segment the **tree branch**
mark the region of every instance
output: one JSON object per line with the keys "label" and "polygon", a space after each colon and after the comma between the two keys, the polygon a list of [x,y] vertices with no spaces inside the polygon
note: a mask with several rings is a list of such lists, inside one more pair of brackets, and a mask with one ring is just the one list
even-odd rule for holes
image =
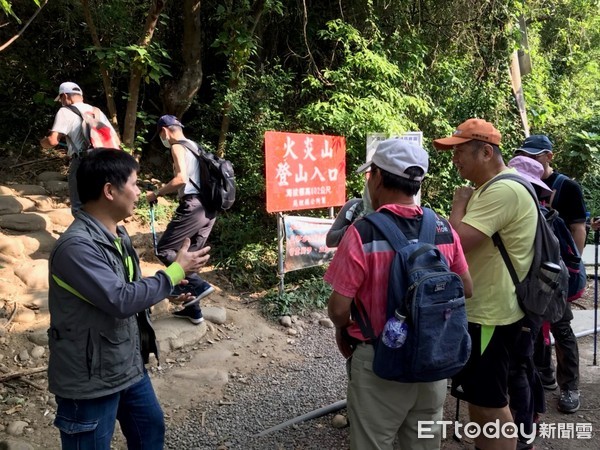
{"label": "tree branch", "polygon": [[27,28],[32,22],[42,9],[48,2],[48,0],[45,0],[43,4],[41,4],[37,11],[36,11],[19,32],[0,47],[0,52],[4,50],[21,36]]}
{"label": "tree branch", "polygon": [[[120,138],[117,115],[116,106],[114,98],[110,74],[104,62],[100,59],[99,63],[102,80],[105,92],[105,96],[107,101],[108,117]],[[102,48],[102,45],[98,36],[97,29],[91,13],[88,0],[81,0],[84,17],[89,29],[93,44],[98,49]]]}

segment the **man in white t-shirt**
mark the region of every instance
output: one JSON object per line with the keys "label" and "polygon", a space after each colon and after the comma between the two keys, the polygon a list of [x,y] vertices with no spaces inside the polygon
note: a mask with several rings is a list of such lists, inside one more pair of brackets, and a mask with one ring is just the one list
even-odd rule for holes
{"label": "man in white t-shirt", "polygon": [[[75,82],[63,82],[59,88],[59,94],[54,100],[60,102],[62,106],[56,114],[54,122],[49,134],[40,141],[40,145],[44,148],[51,148],[57,146],[62,137],[66,137],[67,147],[67,154],[70,158],[70,162],[68,178],[71,209],[73,216],[80,209],[81,205],[77,191],[76,182],[76,173],[80,163],[80,158],[86,154],[88,149],[89,145],[82,126],[83,120],[77,113],[68,108],[71,105],[78,109],[82,114],[94,111],[93,106],[83,102],[83,95],[82,90]],[[99,120],[112,128],[109,121],[102,112]]]}

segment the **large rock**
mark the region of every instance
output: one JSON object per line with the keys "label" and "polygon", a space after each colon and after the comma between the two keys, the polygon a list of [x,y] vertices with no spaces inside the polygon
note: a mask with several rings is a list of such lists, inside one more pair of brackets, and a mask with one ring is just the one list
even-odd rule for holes
{"label": "large rock", "polygon": [[26,196],[29,195],[46,195],[47,192],[45,188],[39,185],[18,184],[10,185],[10,186],[14,191],[20,195]]}
{"label": "large rock", "polygon": [[2,185],[0,185],[0,195],[13,195],[13,197],[15,193],[13,190],[6,186]]}
{"label": "large rock", "polygon": [[33,201],[36,209],[41,212],[45,212],[52,211],[55,207],[53,200],[49,196],[45,195],[32,195],[27,197],[29,200]]}
{"label": "large rock", "polygon": [[167,353],[175,349],[196,344],[203,338],[207,331],[206,320],[198,325],[193,325],[187,320],[169,317],[162,320],[158,320],[154,322],[154,326],[159,346],[160,351]]}
{"label": "large rock", "polygon": [[69,208],[63,208],[57,209],[52,211],[47,214],[53,224],[58,225],[62,227],[68,227],[72,223],[74,219]]}
{"label": "large rock", "polygon": [[28,256],[35,258],[33,259],[47,258],[57,239],[47,232],[46,230],[41,231],[31,232],[25,235],[13,236],[11,238],[19,242],[21,242],[24,248],[24,253]]}
{"label": "large rock", "polygon": [[227,316],[225,308],[219,307],[214,307],[208,306],[206,307],[202,307],[202,311],[204,318],[215,324],[223,324],[227,321]]}
{"label": "large rock", "polygon": [[16,302],[23,305],[30,305],[42,311],[48,311],[48,291],[44,289],[39,290],[31,289],[26,293],[21,295],[15,299]]}
{"label": "large rock", "polygon": [[16,200],[20,203],[22,207],[22,211],[31,211],[35,210],[35,204],[31,199],[24,197],[16,197]]}
{"label": "large rock", "polygon": [[17,199],[14,195],[0,195],[0,215],[13,214],[17,214],[22,212],[23,208],[22,204]]}
{"label": "large rock", "polygon": [[24,284],[18,276],[16,276],[12,267],[0,267],[0,295],[4,298],[11,298],[15,296],[15,294],[19,294],[23,292],[25,288]]}
{"label": "large rock", "polygon": [[32,260],[14,267],[14,272],[23,282],[26,286],[32,289],[48,289],[48,260]]}
{"label": "large rock", "polygon": [[69,182],[55,180],[51,180],[43,183],[45,187],[51,194],[56,195],[67,195],[69,190],[68,183]]}
{"label": "large rock", "polygon": [[0,215],[0,227],[1,227],[16,231],[34,231],[45,230],[47,226],[46,220],[42,215],[35,213],[23,213],[19,214],[12,214]]}
{"label": "large rock", "polygon": [[63,173],[52,171],[46,171],[41,173],[37,176],[37,180],[40,182],[57,181],[66,181],[67,179],[66,175],[61,174]]}
{"label": "large rock", "polygon": [[25,247],[21,241],[12,236],[0,235],[0,255],[6,256],[10,258],[21,258],[24,254]]}

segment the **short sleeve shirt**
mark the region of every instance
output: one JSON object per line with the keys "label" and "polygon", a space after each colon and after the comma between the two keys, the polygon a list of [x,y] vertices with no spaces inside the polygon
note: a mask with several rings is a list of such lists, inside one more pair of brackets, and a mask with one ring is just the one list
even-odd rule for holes
{"label": "short sleeve shirt", "polygon": [[[533,259],[533,246],[538,217],[537,204],[525,188],[517,182],[509,180],[501,180],[493,183],[487,189],[483,189],[491,180],[475,191],[468,204],[462,222],[475,228],[491,239],[486,239],[466,254],[473,283],[473,295],[466,303],[468,321],[485,325],[510,325],[525,316],[518,305],[514,284],[499,251],[494,245],[491,238],[494,233],[498,232],[510,256],[519,280],[525,278]],[[518,173],[513,169],[509,169],[501,173]]]}
{"label": "short sleeve shirt", "polygon": [[[51,130],[66,136],[68,151],[68,156],[78,153],[87,147],[86,140],[83,133],[82,120],[76,113],[65,107],[61,107],[57,113]],[[80,102],[73,104],[83,113],[93,111],[93,106],[85,103]],[[108,122],[104,115],[103,121]]]}
{"label": "short sleeve shirt", "polygon": [[[395,253],[385,238],[369,223],[360,218],[350,226],[341,241],[337,251],[324,277],[334,290],[343,296],[353,298],[355,302],[360,304],[369,317],[375,334],[381,334],[386,318],[387,290],[390,265]],[[448,262],[450,269],[461,276],[468,270],[459,237],[446,221],[438,217],[436,222],[437,228],[435,243]],[[386,209],[393,213],[396,221],[409,240],[417,238],[423,212],[419,206],[403,206],[395,204],[381,206],[380,210]],[[362,341],[366,340],[356,322],[348,327],[349,334]]]}
{"label": "short sleeve shirt", "polygon": [[[586,208],[583,193],[579,184],[570,178],[566,178],[563,183],[559,195],[554,198],[552,203],[552,207],[557,210],[561,218],[569,225],[576,223],[584,223],[586,220]],[[553,172],[548,178],[543,180],[551,189],[553,184],[558,176],[558,172]]]}

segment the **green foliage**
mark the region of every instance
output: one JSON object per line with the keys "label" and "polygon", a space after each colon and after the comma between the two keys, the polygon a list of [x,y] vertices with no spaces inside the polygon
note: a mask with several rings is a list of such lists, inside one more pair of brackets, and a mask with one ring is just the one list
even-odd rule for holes
{"label": "green foliage", "polygon": [[322,276],[311,276],[284,290],[283,294],[280,295],[278,289],[274,288],[261,298],[261,308],[266,315],[273,317],[278,317],[282,315],[297,314],[316,309],[324,309],[327,305],[328,299],[331,293],[331,289],[329,285],[323,281]]}
{"label": "green foliage", "polygon": [[[177,202],[169,202],[167,206],[161,202],[154,205],[154,218],[156,223],[165,223],[170,221],[177,206]],[[145,225],[150,225],[151,218],[150,211],[150,206],[148,203],[144,194],[145,189],[142,189],[142,194],[136,206],[135,213],[136,216],[141,223]]]}
{"label": "green foliage", "polygon": [[[13,10],[12,6],[12,2],[11,2],[7,0],[0,0],[0,10],[4,12],[4,13],[7,17],[11,17],[17,21],[17,23],[21,24],[21,21],[18,16],[17,16]],[[35,5],[40,6],[40,0],[32,0]]]}
{"label": "green foliage", "polygon": [[414,95],[407,94],[402,88],[405,80],[403,74],[395,63],[390,60],[388,51],[383,46],[382,38],[377,29],[372,30],[374,36],[365,37],[354,27],[339,20],[327,22],[327,29],[320,32],[318,36],[327,41],[331,41],[341,48],[339,63],[335,67],[327,68],[320,75],[310,75],[305,78],[303,85],[303,94],[313,100],[300,110],[299,118],[309,126],[311,130],[318,132],[335,132],[364,143],[367,132],[400,133],[418,128],[412,117],[429,113],[429,106],[425,100]]}
{"label": "green foliage", "polygon": [[559,2],[530,2],[528,22],[528,36],[533,72],[524,77],[524,89],[532,132],[547,134],[554,142],[556,151],[554,165],[571,176],[581,179],[587,174],[597,173],[599,168],[598,139],[600,128],[597,112],[600,105],[600,68],[598,61],[600,54],[600,17],[598,13],[598,3],[584,0],[567,0]]}
{"label": "green foliage", "polygon": [[15,14],[12,9],[11,3],[6,0],[0,0],[0,9],[4,12],[6,16],[11,16],[16,19],[20,21]]}
{"label": "green foliage", "polygon": [[583,191],[587,209],[589,211],[592,218],[596,217],[600,217],[600,175],[594,175],[588,174],[582,181],[581,185]]}
{"label": "green foliage", "polygon": [[163,61],[171,59],[168,53],[158,42],[152,42],[149,46],[145,47],[137,45],[130,45],[107,48],[88,47],[84,49],[87,53],[95,56],[97,60],[105,64],[108,69],[112,71],[124,72],[129,70],[132,64],[140,64],[144,69],[144,81],[148,83],[152,82],[159,83],[162,76],[172,76],[167,66]]}
{"label": "green foliage", "polygon": [[[187,135],[214,151],[217,146],[224,112],[229,120],[226,155],[234,164],[238,186],[238,200],[231,211],[219,216],[210,238],[212,261],[227,272],[240,290],[265,290],[277,285],[276,218],[265,211],[265,189],[263,135],[269,129],[344,135],[347,146],[347,197],[359,196],[365,180],[352,170],[364,161],[366,135],[377,131],[390,134],[421,130],[430,153],[430,169],[422,190],[422,202],[448,215],[454,188],[464,183],[453,167],[450,153],[431,150],[431,139],[448,135],[468,117],[481,117],[494,123],[503,134],[502,148],[507,159],[524,137],[508,78],[509,57],[519,42],[518,19],[522,14],[527,20],[533,72],[522,79],[532,133],[547,133],[555,144],[554,166],[582,181],[591,210],[600,215],[595,197],[600,170],[599,151],[600,121],[597,113],[600,103],[600,18],[597,1],[577,0],[479,2],[474,0],[402,2],[323,2],[309,2],[306,6],[290,0],[265,0],[261,15],[252,8],[262,3],[248,0],[208,0],[201,3],[202,86],[184,119]],[[157,116],[166,112],[160,100],[167,84],[185,69],[172,62],[181,60],[182,2],[169,2],[148,49],[137,46],[149,3],[141,0],[89,2],[103,48],[93,48],[79,1],[54,0],[46,5],[43,13],[55,21],[34,20],[25,34],[0,56],[0,121],[11,125],[0,128],[1,148],[35,147],[52,122],[57,106],[53,99],[60,81],[74,80],[84,87],[86,101],[103,108],[104,98],[98,62],[108,66],[120,117],[124,113],[131,65],[140,63],[145,67],[145,83],[141,89],[135,146],[149,150],[148,139]],[[320,273],[311,269],[285,274],[290,290],[282,299],[271,302],[277,313],[304,308],[319,290]],[[28,17],[35,3],[0,0],[0,9],[6,14],[10,6],[18,16]],[[0,27],[0,41],[15,34],[14,17],[8,27]],[[142,198],[138,212],[144,221],[149,214]],[[157,209],[157,218],[165,221],[170,211]],[[169,176],[171,163],[165,155],[164,176]],[[307,215],[325,215],[325,210],[303,211]]]}

